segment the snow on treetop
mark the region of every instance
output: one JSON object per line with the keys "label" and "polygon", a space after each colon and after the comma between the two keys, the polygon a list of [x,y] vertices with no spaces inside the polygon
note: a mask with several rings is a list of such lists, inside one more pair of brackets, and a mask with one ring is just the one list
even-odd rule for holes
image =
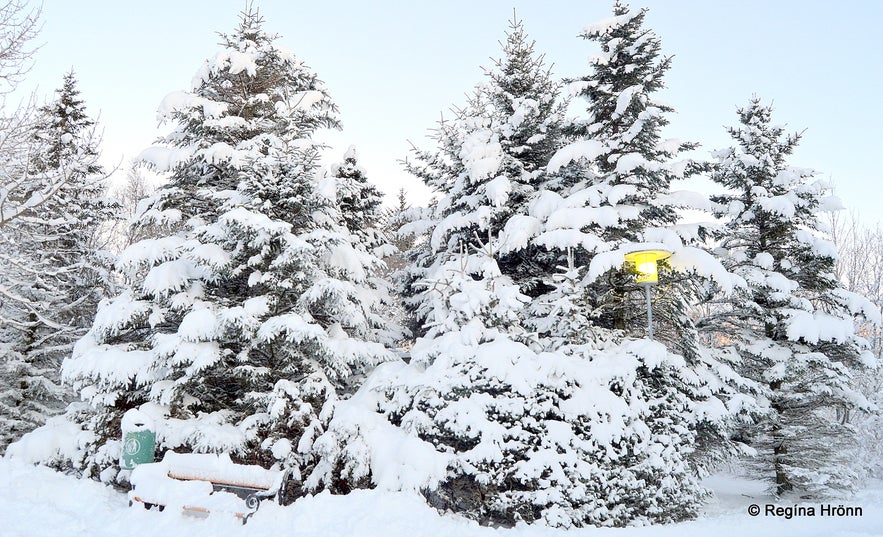
{"label": "snow on treetop", "polygon": [[275,36],[267,36],[269,40],[258,44],[252,41],[243,41],[239,43],[240,50],[228,47],[218,52],[211,58],[207,59],[193,77],[190,86],[195,90],[208,81],[211,75],[216,74],[222,71],[227,71],[231,74],[238,74],[244,72],[250,76],[255,76],[258,68],[257,61],[261,55],[274,54],[293,69],[304,69],[303,65],[292,51],[284,47],[279,46],[271,42]]}
{"label": "snow on treetop", "polygon": [[357,160],[357,155],[356,146],[354,145],[350,145],[347,149],[344,155],[344,160]]}
{"label": "snow on treetop", "polygon": [[223,70],[227,70],[230,74],[235,75],[244,72],[249,76],[254,77],[257,72],[258,66],[256,62],[256,51],[252,49],[247,52],[241,52],[236,50],[229,49],[218,52],[212,60],[212,71],[217,72]]}
{"label": "snow on treetop", "polygon": [[587,37],[598,36],[602,36],[610,33],[616,29],[627,24],[637,16],[641,14],[641,12],[626,11],[624,14],[608,18],[587,25],[582,29],[582,34]]}

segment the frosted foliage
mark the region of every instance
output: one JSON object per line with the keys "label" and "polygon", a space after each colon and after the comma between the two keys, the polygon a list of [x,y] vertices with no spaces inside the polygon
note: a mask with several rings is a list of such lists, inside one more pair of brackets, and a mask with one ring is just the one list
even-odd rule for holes
{"label": "frosted foliage", "polygon": [[[583,37],[596,43],[601,51],[591,60],[589,73],[569,83],[571,94],[586,103],[585,113],[564,123],[567,143],[561,144],[547,165],[548,179],[528,200],[529,219],[519,216],[509,221],[501,238],[500,250],[509,251],[527,244],[567,255],[567,263],[559,262],[546,292],[530,302],[527,325],[538,332],[541,349],[569,354],[593,353],[597,347],[616,343],[625,335],[638,337],[646,335],[647,317],[643,289],[635,283],[635,267],[625,262],[625,255],[640,250],[663,250],[672,255],[659,264],[659,285],[653,292],[655,337],[682,358],[697,390],[684,393],[701,415],[715,418],[684,425],[693,434],[696,449],[688,457],[694,471],[701,473],[742,448],[733,440],[732,429],[757,408],[740,393],[752,385],[716,354],[704,348],[688,310],[710,288],[728,296],[744,285],[744,279],[727,270],[704,242],[716,225],[705,223],[688,224],[680,222],[683,211],[712,211],[718,206],[700,192],[672,191],[672,182],[695,174],[699,167],[683,154],[697,145],[661,137],[673,108],[655,99],[672,59],[664,56],[659,38],[644,26],[646,10],[633,10],[616,1],[613,18],[586,27]],[[660,386],[673,387],[664,379]]]}
{"label": "frosted foliage", "polygon": [[[560,126],[565,106],[557,100],[559,88],[518,21],[513,21],[503,43],[503,54],[486,73],[485,82],[475,87],[466,106],[455,110],[455,118],[441,121],[434,136],[436,146],[430,150],[415,149],[407,168],[439,194],[438,199],[403,229],[423,233],[427,240],[417,240],[408,257],[414,262],[400,274],[405,306],[413,316],[412,331],[418,336],[435,326],[460,326],[447,312],[447,296],[462,305],[465,311],[483,311],[496,316],[504,307],[519,306],[523,301],[510,298],[540,284],[542,270],[530,266],[536,258],[536,244],[529,241],[531,235],[507,220],[525,215],[526,204],[543,180],[547,163],[560,139]],[[492,298],[487,294],[490,278],[513,292]],[[505,323],[513,326],[515,316],[505,316]],[[548,265],[552,259],[541,259],[540,265]],[[499,306],[487,306],[499,299]]]}
{"label": "frosted foliage", "polygon": [[[686,176],[689,161],[676,158],[680,152],[693,146],[673,140],[661,140],[660,129],[667,124],[665,113],[673,111],[668,106],[652,101],[653,94],[664,86],[662,78],[669,66],[670,58],[659,58],[661,43],[652,31],[643,28],[645,10],[630,11],[627,6],[616,2],[612,19],[586,27],[583,37],[599,43],[603,54],[592,62],[590,74],[571,82],[572,91],[588,103],[587,117],[571,120],[568,130],[574,140],[560,149],[549,162],[548,170],[565,178],[577,175],[581,180],[570,188],[568,207],[591,209],[580,212],[559,213],[558,217],[569,221],[572,229],[596,234],[602,243],[626,239],[634,242],[654,240],[642,235],[642,229],[649,226],[668,226],[675,223],[677,210],[684,206],[684,196],[673,196],[668,190],[672,180]],[[566,240],[575,248],[580,237],[571,233]],[[587,246],[596,242],[583,237],[581,242]],[[702,201],[697,194],[692,204]],[[607,212],[602,217],[598,212],[599,208]]]}

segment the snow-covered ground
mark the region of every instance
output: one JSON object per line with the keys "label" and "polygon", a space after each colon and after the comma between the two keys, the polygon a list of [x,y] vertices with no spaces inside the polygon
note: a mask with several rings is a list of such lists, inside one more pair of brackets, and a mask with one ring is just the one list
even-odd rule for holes
{"label": "snow-covered ground", "polygon": [[726,476],[715,476],[706,483],[716,491],[716,497],[700,520],[675,525],[616,529],[590,528],[568,531],[536,526],[523,526],[512,529],[490,529],[452,515],[440,515],[415,495],[358,491],[346,496],[317,495],[285,508],[266,502],[245,527],[230,516],[216,514],[204,519],[172,512],[147,511],[140,507],[128,507],[126,496],[91,480],[80,480],[45,469],[0,459],[0,533],[3,537],[60,536],[128,537],[185,535],[189,537],[238,535],[350,537],[365,536],[392,537],[475,537],[496,535],[500,537],[593,536],[631,537],[636,536],[720,537],[731,536],[770,537],[814,536],[825,537],[852,537],[883,536],[883,483],[876,482],[852,499],[833,504],[862,507],[862,516],[842,517],[821,517],[816,503],[816,516],[804,517],[749,516],[746,511],[751,504],[765,505],[769,500],[758,483]]}

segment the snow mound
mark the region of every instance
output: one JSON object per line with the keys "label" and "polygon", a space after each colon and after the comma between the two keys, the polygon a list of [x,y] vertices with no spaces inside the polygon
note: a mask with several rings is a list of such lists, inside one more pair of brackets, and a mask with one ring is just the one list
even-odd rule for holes
{"label": "snow mound", "polygon": [[245,526],[226,513],[213,514],[204,519],[166,510],[162,512],[127,506],[127,496],[92,480],[73,478],[47,469],[0,459],[0,517],[3,537],[66,537],[84,535],[92,537],[166,537],[172,535],[203,537],[262,535],[284,535],[292,537],[405,537],[428,536],[489,537],[633,537],[644,536],[673,537],[704,537],[710,535],[749,535],[753,537],[810,536],[843,537],[850,536],[879,536],[883,527],[883,483],[873,481],[870,488],[848,501],[839,501],[834,504],[857,505],[863,507],[863,517],[750,517],[746,511],[749,504],[776,505],[758,482],[728,475],[716,475],[704,482],[717,493],[706,507],[704,515],[696,521],[664,526],[619,528],[587,528],[564,531],[537,525],[505,529],[484,527],[459,517],[439,514],[417,494],[358,490],[342,497],[325,493],[305,497],[285,508],[266,501]]}

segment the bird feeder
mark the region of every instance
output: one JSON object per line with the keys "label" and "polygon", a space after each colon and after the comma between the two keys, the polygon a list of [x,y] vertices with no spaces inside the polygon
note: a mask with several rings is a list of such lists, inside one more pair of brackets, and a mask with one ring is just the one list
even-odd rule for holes
{"label": "bird feeder", "polygon": [[658,283],[658,261],[664,260],[671,256],[671,252],[663,250],[639,250],[628,253],[624,256],[626,261],[634,265],[637,273],[636,282],[644,286],[646,299],[648,324],[648,333],[649,339],[653,340],[653,324],[651,294],[651,286]]}

